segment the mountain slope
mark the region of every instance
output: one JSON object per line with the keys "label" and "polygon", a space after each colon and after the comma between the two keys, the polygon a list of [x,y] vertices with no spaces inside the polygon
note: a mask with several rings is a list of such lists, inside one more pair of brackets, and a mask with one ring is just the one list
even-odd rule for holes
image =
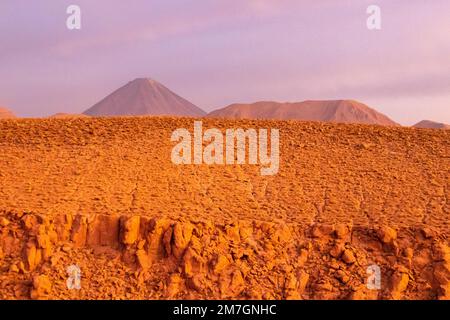
{"label": "mountain slope", "polygon": [[203,116],[205,112],[193,104],[181,97],[177,95],[161,84],[151,79],[141,78],[132,81],[117,90],[83,113],[86,115],[97,116],[139,115],[168,115],[191,116]]}
{"label": "mountain slope", "polygon": [[386,116],[363,104],[356,101],[348,100],[330,100],[328,101],[308,101],[293,103],[263,102],[259,102],[251,104],[234,104],[224,108],[212,112],[207,116],[212,117],[219,117],[239,119],[241,118],[264,119],[293,120],[291,119],[314,121],[354,123],[389,125],[398,125]]}

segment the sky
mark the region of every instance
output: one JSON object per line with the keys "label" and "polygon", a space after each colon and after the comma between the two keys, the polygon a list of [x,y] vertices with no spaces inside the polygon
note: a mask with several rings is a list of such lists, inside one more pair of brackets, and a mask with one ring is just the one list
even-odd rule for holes
{"label": "sky", "polygon": [[[22,117],[42,117],[60,112],[81,113],[113,91],[135,78],[150,77],[208,112],[238,102],[247,103],[265,100],[285,102],[330,99],[354,99],[365,103],[404,125],[411,125],[425,118],[450,124],[450,1],[446,0],[151,0],[34,0],[1,0],[0,5],[0,106],[7,107]],[[381,9],[381,30],[369,30],[366,25],[367,7],[376,3]],[[81,30],[68,30],[66,8],[73,3],[81,8]]]}

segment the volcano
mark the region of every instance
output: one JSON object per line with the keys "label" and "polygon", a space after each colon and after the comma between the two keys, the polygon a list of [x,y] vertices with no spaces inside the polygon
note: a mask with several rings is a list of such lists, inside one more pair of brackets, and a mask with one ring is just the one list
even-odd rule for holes
{"label": "volcano", "polygon": [[84,112],[85,115],[96,116],[110,116],[133,115],[164,115],[187,116],[197,117],[205,115],[205,112],[190,102],[176,94],[161,84],[154,80],[147,78],[139,78],[132,81],[115,91],[93,106]]}

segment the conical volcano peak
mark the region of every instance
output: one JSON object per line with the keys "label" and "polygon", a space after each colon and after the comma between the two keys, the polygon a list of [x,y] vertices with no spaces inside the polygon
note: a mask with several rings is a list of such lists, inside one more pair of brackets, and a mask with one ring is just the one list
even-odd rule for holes
{"label": "conical volcano peak", "polygon": [[147,83],[154,84],[161,84],[155,80],[151,78],[137,78],[129,82],[131,83],[144,84],[149,84]]}
{"label": "conical volcano peak", "polygon": [[205,112],[190,102],[176,94],[160,83],[153,79],[149,78],[136,78],[117,90],[89,109],[84,112],[84,114],[94,116],[108,116],[131,115],[166,115],[189,116],[197,117],[205,115]]}

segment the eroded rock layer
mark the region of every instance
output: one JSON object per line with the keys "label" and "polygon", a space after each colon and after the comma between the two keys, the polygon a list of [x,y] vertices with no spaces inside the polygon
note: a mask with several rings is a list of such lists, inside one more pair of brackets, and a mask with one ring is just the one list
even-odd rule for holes
{"label": "eroded rock layer", "polygon": [[[449,298],[450,252],[448,239],[430,228],[402,228],[397,230],[387,226],[362,227],[343,224],[318,224],[308,227],[281,222],[241,221],[223,225],[208,221],[185,221],[132,216],[99,215],[90,217],[65,215],[47,217],[39,214],[3,214],[1,222],[1,255],[0,295],[1,299],[44,298],[73,299],[81,298],[104,299],[114,298],[133,299],[366,299],[426,299]],[[378,265],[381,270],[381,290],[368,290],[367,285],[367,267],[371,265]],[[67,267],[77,265],[81,272],[81,288],[77,290],[67,288]]]}

